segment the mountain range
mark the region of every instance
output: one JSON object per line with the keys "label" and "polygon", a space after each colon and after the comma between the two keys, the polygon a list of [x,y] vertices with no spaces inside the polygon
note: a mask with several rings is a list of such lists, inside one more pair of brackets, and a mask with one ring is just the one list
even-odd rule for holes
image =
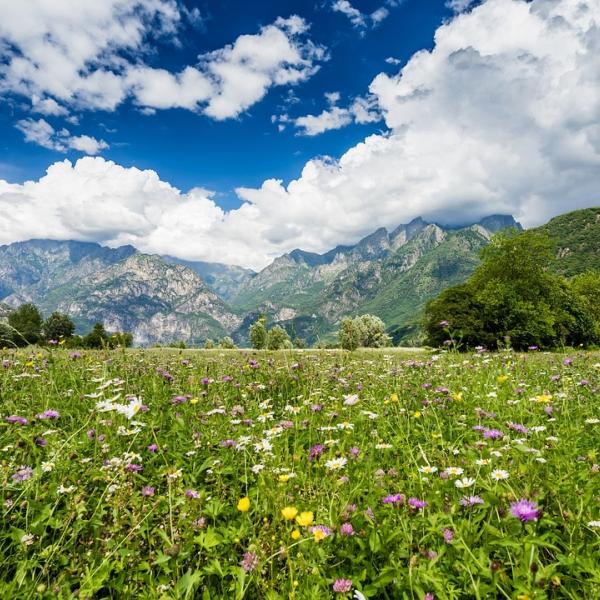
{"label": "mountain range", "polygon": [[[451,228],[417,219],[390,231],[380,228],[354,245],[339,246],[321,255],[297,249],[275,259],[269,266],[257,273],[241,267],[144,254],[129,246],[109,248],[90,242],[33,240],[0,246],[0,302],[13,307],[28,301],[37,304],[45,315],[57,309],[70,315],[81,333],[87,331],[95,322],[102,321],[109,330],[131,331],[138,346],[182,340],[194,345],[229,334],[238,344],[246,344],[250,324],[261,314],[266,314],[270,323],[282,324],[293,338],[302,338],[308,343],[330,339],[343,316],[370,312],[383,318],[395,343],[419,343],[419,316],[426,301],[446,287],[466,280],[479,262],[479,253],[494,233],[509,227],[521,227],[511,216],[494,215],[464,227]],[[573,274],[589,266],[600,266],[600,209],[588,209],[560,216],[540,228],[556,238],[558,262],[566,274]]]}

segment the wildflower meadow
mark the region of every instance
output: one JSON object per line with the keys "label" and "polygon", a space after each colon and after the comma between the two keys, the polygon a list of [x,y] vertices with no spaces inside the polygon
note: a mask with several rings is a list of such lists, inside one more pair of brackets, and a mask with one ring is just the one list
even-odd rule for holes
{"label": "wildflower meadow", "polygon": [[600,357],[599,353],[477,352],[472,354],[382,351],[283,351],[279,352],[126,350],[71,352],[27,349],[3,352],[0,374],[0,503],[0,598],[98,598],[303,599],[352,598],[409,599],[500,598],[524,600],[560,598],[589,599],[600,598]]}

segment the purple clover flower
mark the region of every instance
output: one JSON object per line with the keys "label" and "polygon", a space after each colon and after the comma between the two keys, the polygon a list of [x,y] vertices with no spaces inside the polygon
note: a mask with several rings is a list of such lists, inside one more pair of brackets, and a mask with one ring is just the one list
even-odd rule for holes
{"label": "purple clover flower", "polygon": [[10,424],[26,425],[28,424],[28,420],[26,418],[16,415],[12,415],[5,418],[5,421]]}
{"label": "purple clover flower", "polygon": [[319,457],[323,452],[325,447],[321,444],[317,444],[311,448],[309,453],[308,460],[312,462],[314,460]]}
{"label": "purple clover flower", "polygon": [[42,413],[36,414],[36,418],[44,420],[49,419],[57,419],[60,417],[60,413],[58,411],[54,410],[47,410]]}
{"label": "purple clover flower", "polygon": [[21,482],[29,480],[33,475],[33,468],[26,466],[20,466],[19,468],[12,476],[13,481],[17,482]]}
{"label": "purple clover flower", "polygon": [[512,422],[508,424],[509,428],[522,434],[526,434],[529,432],[528,428],[521,424]]}
{"label": "purple clover flower", "polygon": [[403,505],[405,502],[405,497],[402,493],[398,493],[396,494],[392,494],[387,496],[382,499],[382,503],[384,504]]}
{"label": "purple clover flower", "polygon": [[147,485],[142,488],[142,495],[145,497],[153,496],[155,492],[155,488],[151,486]]}
{"label": "purple clover flower", "polygon": [[351,591],[353,583],[351,579],[337,579],[333,584],[333,591],[336,593],[347,593]]}
{"label": "purple clover flower", "polygon": [[461,498],[459,502],[461,506],[466,507],[472,507],[478,505],[484,504],[484,500],[480,496],[476,495],[470,496],[465,496]]}
{"label": "purple clover flower", "polygon": [[504,433],[501,431],[497,429],[488,429],[483,432],[483,437],[487,439],[498,439],[503,437]]}
{"label": "purple clover flower", "polygon": [[428,504],[426,501],[414,497],[410,497],[408,501],[409,506],[418,510],[425,508]]}
{"label": "purple clover flower", "polygon": [[446,544],[450,544],[453,540],[455,535],[453,530],[448,528],[443,528],[441,531],[445,542]]}
{"label": "purple clover flower", "polygon": [[522,522],[535,521],[539,518],[540,512],[536,503],[526,499],[520,499],[519,501],[511,503],[510,510],[512,516],[521,520]]}
{"label": "purple clover flower", "polygon": [[354,535],[355,532],[353,527],[351,523],[345,522],[347,523],[343,523],[340,527],[340,535],[345,537],[349,537]]}
{"label": "purple clover flower", "polygon": [[253,552],[248,552],[244,553],[243,558],[240,564],[242,568],[246,573],[254,571],[258,567],[259,563],[258,556]]}

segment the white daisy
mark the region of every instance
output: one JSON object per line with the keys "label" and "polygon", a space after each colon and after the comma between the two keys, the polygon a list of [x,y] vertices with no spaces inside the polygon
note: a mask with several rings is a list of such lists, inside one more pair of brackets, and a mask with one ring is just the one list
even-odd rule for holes
{"label": "white daisy", "polygon": [[466,488],[471,487],[475,484],[476,480],[474,478],[464,477],[466,478],[459,479],[455,481],[455,486],[458,488],[462,489]]}
{"label": "white daisy", "polygon": [[341,458],[337,458],[326,461],[325,465],[328,470],[341,470],[346,465],[347,461],[347,459],[343,457],[339,457]]}
{"label": "white daisy", "polygon": [[460,477],[464,472],[464,469],[459,467],[447,467],[445,471],[448,476],[456,477]]}
{"label": "white daisy", "polygon": [[418,471],[421,473],[426,474],[433,474],[437,472],[438,471],[437,467],[428,465],[426,466],[419,467]]}

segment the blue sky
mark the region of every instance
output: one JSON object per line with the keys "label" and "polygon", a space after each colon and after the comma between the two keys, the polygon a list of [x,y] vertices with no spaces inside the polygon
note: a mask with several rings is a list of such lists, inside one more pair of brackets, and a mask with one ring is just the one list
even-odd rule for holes
{"label": "blue sky", "polygon": [[[405,63],[415,51],[432,47],[435,29],[454,14],[442,0],[406,0],[398,6],[389,6],[389,15],[375,27],[355,27],[344,13],[334,11],[327,0],[307,1],[250,2],[233,0],[195,2],[186,0],[187,9],[199,8],[202,21],[199,25],[186,22],[178,32],[179,46],[167,39],[159,40],[145,59],[150,66],[176,71],[197,61],[197,56],[232,43],[241,34],[254,34],[263,26],[274,22],[278,17],[301,16],[310,24],[309,38],[327,48],[329,60],[319,61],[320,69],[314,76],[297,85],[272,88],[263,99],[235,118],[221,121],[183,109],[162,110],[151,116],[143,115],[132,101],[126,101],[114,111],[74,111],[81,123],[70,130],[105,140],[111,147],[101,152],[102,156],[123,165],[155,170],[164,179],[183,190],[198,186],[217,191],[214,200],[226,209],[240,204],[234,190],[240,186],[258,187],[264,179],[273,177],[287,180],[297,177],[306,161],[321,154],[338,156],[371,133],[387,129],[383,122],[355,124],[316,136],[299,135],[297,128],[289,127],[280,132],[270,117],[288,112],[292,116],[320,113],[327,105],[324,93],[339,91],[342,103],[365,93],[372,79],[381,71],[396,73],[400,66],[384,62],[391,56]],[[50,163],[65,157],[75,160],[83,154],[75,151],[59,152],[25,141],[22,132],[15,128],[15,122],[29,116],[29,108],[22,95],[5,96],[0,106],[0,136],[2,147],[0,177],[15,182],[40,178]],[[387,4],[383,0],[356,0],[355,7],[367,15]],[[62,118],[44,117],[56,128],[69,124]]]}
{"label": "blue sky", "polygon": [[600,0],[335,0],[260,2],[219,1],[194,4],[189,0],[0,0],[0,244],[36,238],[92,241],[111,246],[132,244],[142,251],[261,268],[294,247],[321,253],[339,244],[351,244],[380,227],[391,229],[418,217],[445,225],[469,225],[490,214],[511,214],[526,227],[538,225],[559,213],[600,204]]}

